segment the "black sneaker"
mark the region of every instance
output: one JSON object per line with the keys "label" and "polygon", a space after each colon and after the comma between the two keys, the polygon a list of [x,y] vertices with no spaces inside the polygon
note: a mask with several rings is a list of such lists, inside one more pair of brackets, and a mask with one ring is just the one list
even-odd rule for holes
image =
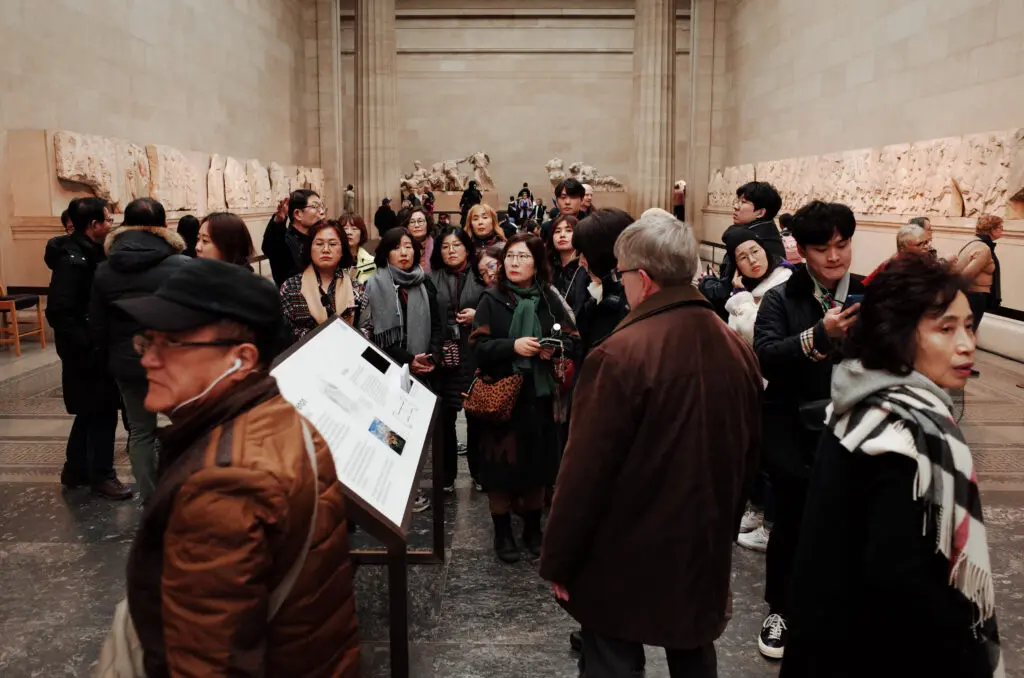
{"label": "black sneaker", "polygon": [[782,659],[784,655],[784,650],[786,639],[787,629],[785,621],[781,615],[772,613],[768,615],[764,620],[758,640],[758,648],[762,655],[771,659]]}

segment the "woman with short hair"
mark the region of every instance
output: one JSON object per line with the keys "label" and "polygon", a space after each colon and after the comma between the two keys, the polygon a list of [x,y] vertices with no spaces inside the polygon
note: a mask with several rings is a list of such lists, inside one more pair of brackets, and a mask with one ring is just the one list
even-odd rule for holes
{"label": "woman with short hair", "polygon": [[[448,226],[438,236],[429,277],[437,292],[437,309],[443,323],[442,359],[435,373],[434,382],[436,391],[442,399],[442,420],[444,444],[444,463],[442,473],[443,490],[449,494],[454,492],[454,484],[457,476],[458,442],[456,431],[457,416],[463,405],[464,395],[472,381],[474,366],[469,340],[476,308],[485,287],[479,282],[470,258],[472,246],[469,236],[458,226]],[[482,489],[478,479],[478,467],[479,451],[477,421],[467,421],[467,460],[474,485],[478,490]]]}
{"label": "woman with short hair", "polygon": [[365,285],[376,270],[376,265],[373,256],[363,247],[368,240],[368,230],[362,217],[354,213],[344,213],[337,221],[344,232],[346,245],[353,263],[353,268],[350,272],[350,276],[361,286]]}
{"label": "woman with short hair", "polygon": [[181,217],[178,222],[175,230],[182,238],[185,242],[185,250],[181,253],[194,259],[197,256],[196,249],[199,237],[200,223],[199,219],[193,215],[189,214]]}
{"label": "woman with short hair", "polygon": [[361,300],[358,285],[347,275],[352,263],[350,251],[346,243],[344,232],[336,220],[321,221],[309,230],[309,246],[303,250],[304,272],[288,279],[280,288],[281,300],[285,319],[293,341],[299,340],[309,332],[336,315],[352,326]]}
{"label": "woman with short hair", "polygon": [[[780,676],[786,678],[885,676],[952,676],[974,678],[1004,675],[996,623],[993,578],[974,459],[954,418],[948,389],[962,389],[969,378],[975,351],[974,317],[966,294],[969,286],[947,264],[917,253],[905,253],[892,260],[866,289],[859,316],[843,348],[844,361],[834,369],[832,403],[816,457],[795,560],[791,590],[790,635]],[[865,651],[850,652],[852,642]]]}
{"label": "woman with short hair", "polygon": [[227,212],[212,212],[201,220],[195,251],[198,258],[216,259],[252,269],[249,261],[254,253],[254,245],[247,226],[243,219],[235,214]]}
{"label": "woman with short hair", "polygon": [[599,208],[578,223],[573,232],[573,245],[579,254],[580,266],[588,272],[587,294],[577,314],[577,322],[582,344],[581,355],[586,356],[596,343],[611,333],[626,316],[630,310],[621,281],[615,271],[618,263],[614,251],[615,242],[620,234],[635,221],[627,211],[615,208]]}
{"label": "woman with short hair", "polygon": [[[484,292],[477,307],[471,339],[477,364],[482,375],[494,381],[518,376],[523,379],[508,422],[485,422],[482,433],[481,481],[487,492],[494,526],[494,548],[500,560],[509,563],[519,561],[520,553],[512,532],[511,511],[513,500],[521,504],[524,520],[522,542],[533,557],[539,557],[542,541],[541,520],[546,488],[554,483],[557,472],[559,453],[558,431],[554,416],[553,399],[559,389],[552,362],[557,357],[575,357],[578,336],[570,309],[550,282],[550,269],[542,241],[536,236],[518,233],[506,243],[497,286]],[[540,340],[553,338],[555,325],[559,325],[562,349],[542,346]]]}
{"label": "woman with short hair", "polygon": [[725,310],[729,314],[728,325],[745,340],[748,345],[753,346],[754,327],[760,302],[767,291],[787,281],[793,273],[793,267],[788,261],[770,253],[765,249],[756,233],[747,229],[730,229],[723,236],[727,253],[736,266],[736,272],[732,280],[733,290],[725,305]]}
{"label": "woman with short hair", "polygon": [[475,254],[485,248],[497,244],[506,240],[506,236],[498,226],[498,218],[496,212],[489,205],[481,203],[473,206],[467,211],[465,230],[472,240]]}

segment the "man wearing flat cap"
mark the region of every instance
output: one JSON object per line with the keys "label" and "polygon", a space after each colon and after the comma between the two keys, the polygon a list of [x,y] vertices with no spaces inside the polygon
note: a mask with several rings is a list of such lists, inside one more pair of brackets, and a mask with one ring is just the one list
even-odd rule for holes
{"label": "man wearing flat cap", "polygon": [[156,487],[148,503],[130,555],[127,575],[129,612],[142,645],[146,675],[328,676],[349,678],[358,675],[359,655],[345,508],[330,452],[321,437],[280,394],[268,368],[281,323],[280,300],[273,284],[243,268],[214,260],[195,259],[172,276],[152,295],[114,302],[145,329],[134,341],[149,382],[145,408],[167,415],[173,424],[159,432],[162,453]]}

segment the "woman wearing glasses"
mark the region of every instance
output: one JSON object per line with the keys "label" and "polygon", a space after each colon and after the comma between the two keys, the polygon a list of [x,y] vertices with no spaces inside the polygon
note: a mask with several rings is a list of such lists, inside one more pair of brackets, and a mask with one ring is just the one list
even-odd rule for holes
{"label": "woman wearing glasses", "polygon": [[430,274],[434,243],[432,233],[434,229],[433,219],[429,212],[423,207],[415,207],[407,212],[399,225],[408,230],[414,240],[418,244],[421,251],[421,265],[425,273]]}
{"label": "woman wearing glasses", "polygon": [[[449,226],[438,235],[438,244],[434,249],[430,278],[437,291],[437,309],[443,323],[442,359],[434,380],[435,390],[443,398],[442,415],[444,450],[443,486],[445,492],[452,494],[457,473],[458,442],[456,434],[457,413],[462,409],[463,395],[469,388],[474,369],[469,342],[476,307],[485,288],[478,281],[470,261],[472,244],[468,235],[459,227]],[[467,459],[471,476],[478,491],[482,489],[478,481],[478,421],[468,421]]]}
{"label": "woman wearing glasses", "polygon": [[344,232],[336,220],[318,223],[309,230],[310,245],[303,253],[304,268],[302,272],[288,279],[281,287],[281,297],[285,320],[294,341],[301,339],[307,333],[336,315],[350,324],[354,324],[356,310],[359,306],[358,285],[349,276],[347,272],[353,263]]}
{"label": "woman wearing glasses", "polygon": [[[516,234],[506,244],[496,287],[484,292],[477,308],[471,340],[478,367],[484,375],[497,380],[521,374],[523,381],[509,421],[504,423],[486,422],[481,433],[481,481],[487,492],[495,531],[494,547],[499,559],[509,563],[519,561],[520,553],[512,532],[511,511],[513,500],[521,504],[524,519],[523,544],[533,557],[539,557],[542,542],[541,517],[547,487],[554,484],[559,458],[558,432],[554,417],[553,400],[559,388],[553,367],[553,358],[574,356],[578,337],[570,310],[551,282],[550,267],[541,238],[528,234]],[[541,345],[540,340],[551,338],[556,324],[560,326],[561,350]]]}

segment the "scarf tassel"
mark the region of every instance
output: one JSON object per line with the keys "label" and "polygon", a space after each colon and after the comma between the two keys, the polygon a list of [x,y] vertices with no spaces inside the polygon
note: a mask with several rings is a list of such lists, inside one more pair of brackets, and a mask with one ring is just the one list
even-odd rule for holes
{"label": "scarf tassel", "polygon": [[979,612],[979,623],[991,618],[995,614],[994,587],[991,573],[967,558],[967,553],[960,553],[950,572],[949,583],[964,594],[977,608]]}

